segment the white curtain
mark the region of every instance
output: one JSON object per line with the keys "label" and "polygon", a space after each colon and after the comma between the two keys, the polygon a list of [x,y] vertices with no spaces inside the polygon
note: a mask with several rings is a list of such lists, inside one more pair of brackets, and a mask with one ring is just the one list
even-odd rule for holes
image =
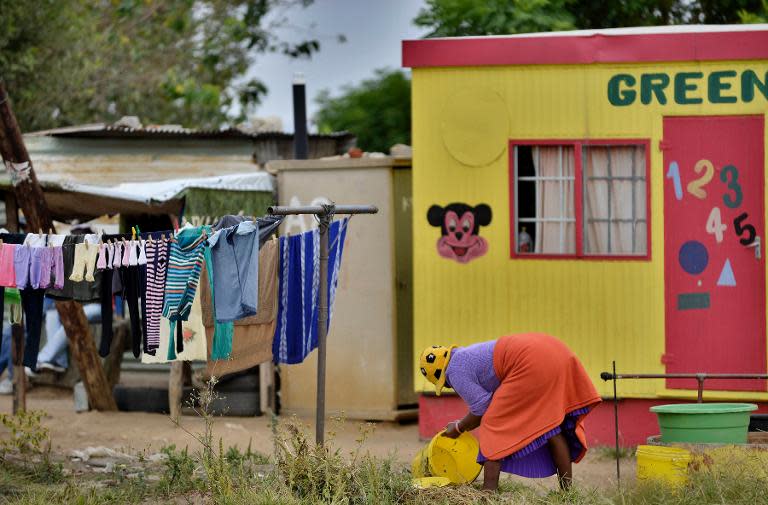
{"label": "white curtain", "polygon": [[585,252],[593,254],[644,254],[647,249],[646,190],[645,171],[645,149],[641,146],[584,146],[585,234]]}
{"label": "white curtain", "polygon": [[540,146],[534,148],[532,152],[536,178],[536,227],[534,252],[548,254],[575,254],[574,191],[575,169],[574,150],[573,146]]}

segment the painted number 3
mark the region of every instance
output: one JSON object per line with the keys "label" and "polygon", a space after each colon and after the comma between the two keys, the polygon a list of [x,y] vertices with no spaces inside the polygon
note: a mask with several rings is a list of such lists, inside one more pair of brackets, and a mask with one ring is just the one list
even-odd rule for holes
{"label": "painted number 3", "polygon": [[733,197],[727,193],[723,195],[723,201],[726,206],[733,209],[738,208],[741,204],[743,199],[743,195],[741,187],[738,182],[738,169],[732,165],[726,165],[722,170],[720,174],[720,178],[722,182],[727,184],[728,189],[733,192]]}
{"label": "painted number 3", "polygon": [[719,207],[714,207],[711,211],[706,223],[706,232],[714,235],[717,243],[721,243],[723,240],[724,233],[728,226],[722,223],[721,214]]}

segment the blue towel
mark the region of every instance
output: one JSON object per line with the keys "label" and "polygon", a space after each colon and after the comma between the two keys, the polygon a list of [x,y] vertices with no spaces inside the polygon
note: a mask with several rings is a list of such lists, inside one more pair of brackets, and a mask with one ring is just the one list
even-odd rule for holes
{"label": "blue towel", "polygon": [[[278,305],[276,328],[273,343],[273,354],[275,363],[300,364],[311,351],[317,347],[318,338],[319,300],[319,231],[315,229],[299,235],[280,238]],[[330,325],[347,226],[349,218],[331,223],[329,230],[329,266],[328,270],[329,310],[328,327]]]}

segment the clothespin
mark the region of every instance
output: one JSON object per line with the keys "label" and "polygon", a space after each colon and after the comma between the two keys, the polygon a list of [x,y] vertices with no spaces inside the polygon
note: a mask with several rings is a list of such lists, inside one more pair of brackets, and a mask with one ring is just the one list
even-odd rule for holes
{"label": "clothespin", "polygon": [[131,240],[135,240],[136,238],[136,227],[132,227],[132,236]]}

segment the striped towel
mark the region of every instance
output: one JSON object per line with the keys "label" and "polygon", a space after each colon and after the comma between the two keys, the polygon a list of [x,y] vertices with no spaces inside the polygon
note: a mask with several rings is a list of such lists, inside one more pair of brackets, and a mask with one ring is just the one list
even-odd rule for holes
{"label": "striped towel", "polygon": [[[279,276],[277,321],[273,343],[273,357],[275,362],[293,364],[302,362],[311,351],[317,347],[319,309],[319,231],[315,229],[299,235],[280,238]],[[328,327],[331,319],[347,227],[348,219],[332,222],[329,231],[329,266],[328,270],[329,310]]]}
{"label": "striped towel", "polygon": [[[190,312],[202,269],[205,248],[207,243],[202,234],[203,227],[183,229],[170,246],[166,276],[163,309],[162,315],[171,321],[171,325],[177,327],[176,352],[181,352],[183,348],[183,341],[181,337],[181,321],[187,321]],[[173,354],[172,344],[169,348],[169,360]]]}

